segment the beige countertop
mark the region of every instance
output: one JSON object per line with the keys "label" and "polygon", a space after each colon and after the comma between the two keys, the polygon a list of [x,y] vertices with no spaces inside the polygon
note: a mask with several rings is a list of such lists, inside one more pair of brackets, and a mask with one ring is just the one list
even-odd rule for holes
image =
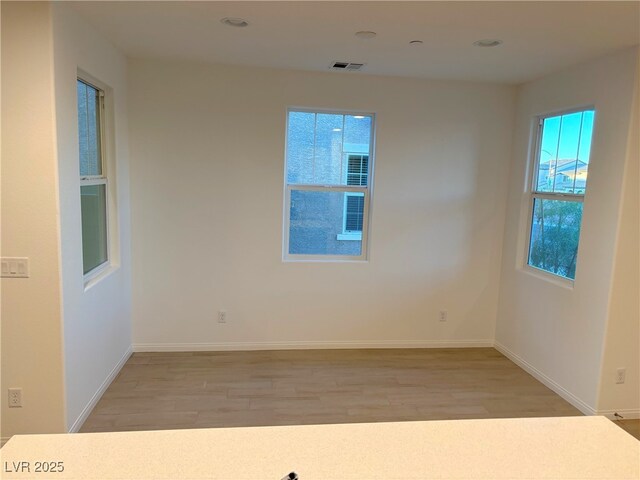
{"label": "beige countertop", "polygon": [[[202,429],[106,433],[14,436],[0,451],[1,478],[104,479],[280,479],[291,471],[297,472],[301,480],[355,479],[513,479],[536,478],[571,479],[640,479],[640,442],[604,417],[560,417],[553,418],[497,419],[269,427]],[[36,462],[62,462],[65,471],[59,473],[35,473]],[[31,470],[20,473],[20,465]]]}

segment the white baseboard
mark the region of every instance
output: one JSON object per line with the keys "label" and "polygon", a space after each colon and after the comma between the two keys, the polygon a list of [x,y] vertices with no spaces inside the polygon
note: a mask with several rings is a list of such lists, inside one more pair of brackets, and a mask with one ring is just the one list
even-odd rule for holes
{"label": "white baseboard", "polygon": [[399,348],[460,348],[483,347],[493,347],[493,340],[471,340],[451,341],[445,340],[429,341],[399,340],[397,341],[302,341],[280,342],[239,342],[217,343],[138,343],[133,345],[133,352],[177,352],[200,351],[227,351],[272,350],[321,349],[376,349]]}
{"label": "white baseboard", "polygon": [[494,348],[500,352],[539,381],[559,395],[564,399],[586,415],[601,415],[595,409],[557,383],[549,377],[522,358],[498,342],[494,342]]}
{"label": "white baseboard", "polygon": [[108,375],[77,418],[69,429],[69,433],[75,433],[79,431],[84,422],[96,405],[106,390],[115,378],[134,351],[129,347],[121,358]]}
{"label": "white baseboard", "polygon": [[619,410],[601,410],[597,411],[597,415],[602,415],[614,420],[620,419],[614,416],[616,413],[623,417],[624,420],[633,419],[640,419],[640,409],[623,409]]}

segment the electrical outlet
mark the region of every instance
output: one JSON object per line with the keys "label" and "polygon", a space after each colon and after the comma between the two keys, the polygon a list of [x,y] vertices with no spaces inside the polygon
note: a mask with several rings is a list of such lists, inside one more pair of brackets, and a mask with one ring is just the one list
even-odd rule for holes
{"label": "electrical outlet", "polygon": [[624,368],[620,368],[616,370],[616,384],[623,384],[625,383],[626,375],[626,369]]}
{"label": "electrical outlet", "polygon": [[8,388],[9,400],[9,408],[17,408],[22,407],[22,388]]}
{"label": "electrical outlet", "polygon": [[443,311],[445,310],[439,312],[439,321],[442,322],[446,322],[447,320],[447,311]]}
{"label": "electrical outlet", "polygon": [[218,313],[218,323],[225,324],[227,323],[227,312],[222,310],[221,309]]}

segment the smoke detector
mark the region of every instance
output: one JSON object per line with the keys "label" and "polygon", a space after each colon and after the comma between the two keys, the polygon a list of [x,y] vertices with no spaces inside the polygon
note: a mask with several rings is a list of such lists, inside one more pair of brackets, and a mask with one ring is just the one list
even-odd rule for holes
{"label": "smoke detector", "polygon": [[332,70],[347,71],[358,71],[362,69],[365,65],[364,63],[346,62],[340,62],[336,61],[331,64],[329,68]]}

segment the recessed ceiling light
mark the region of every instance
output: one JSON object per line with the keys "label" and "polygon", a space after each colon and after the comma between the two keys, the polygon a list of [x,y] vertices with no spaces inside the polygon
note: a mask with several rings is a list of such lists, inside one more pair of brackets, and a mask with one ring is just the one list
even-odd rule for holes
{"label": "recessed ceiling light", "polygon": [[366,117],[362,115],[354,115],[354,117],[352,118],[359,119],[363,119]]}
{"label": "recessed ceiling light", "polygon": [[420,40],[413,40],[408,43],[411,45],[422,45],[424,42]]}
{"label": "recessed ceiling light", "polygon": [[355,33],[355,36],[362,39],[370,39],[376,37],[376,32],[370,31],[359,31]]}
{"label": "recessed ceiling light", "polygon": [[333,132],[340,132],[343,130],[339,128],[335,128],[334,127]]}
{"label": "recessed ceiling light", "polygon": [[484,40],[479,40],[473,43],[474,46],[481,47],[494,47],[499,45],[503,43],[502,40],[494,39],[482,39]]}
{"label": "recessed ceiling light", "polygon": [[250,24],[246,20],[238,17],[225,17],[220,20],[223,24],[234,27],[246,27]]}

